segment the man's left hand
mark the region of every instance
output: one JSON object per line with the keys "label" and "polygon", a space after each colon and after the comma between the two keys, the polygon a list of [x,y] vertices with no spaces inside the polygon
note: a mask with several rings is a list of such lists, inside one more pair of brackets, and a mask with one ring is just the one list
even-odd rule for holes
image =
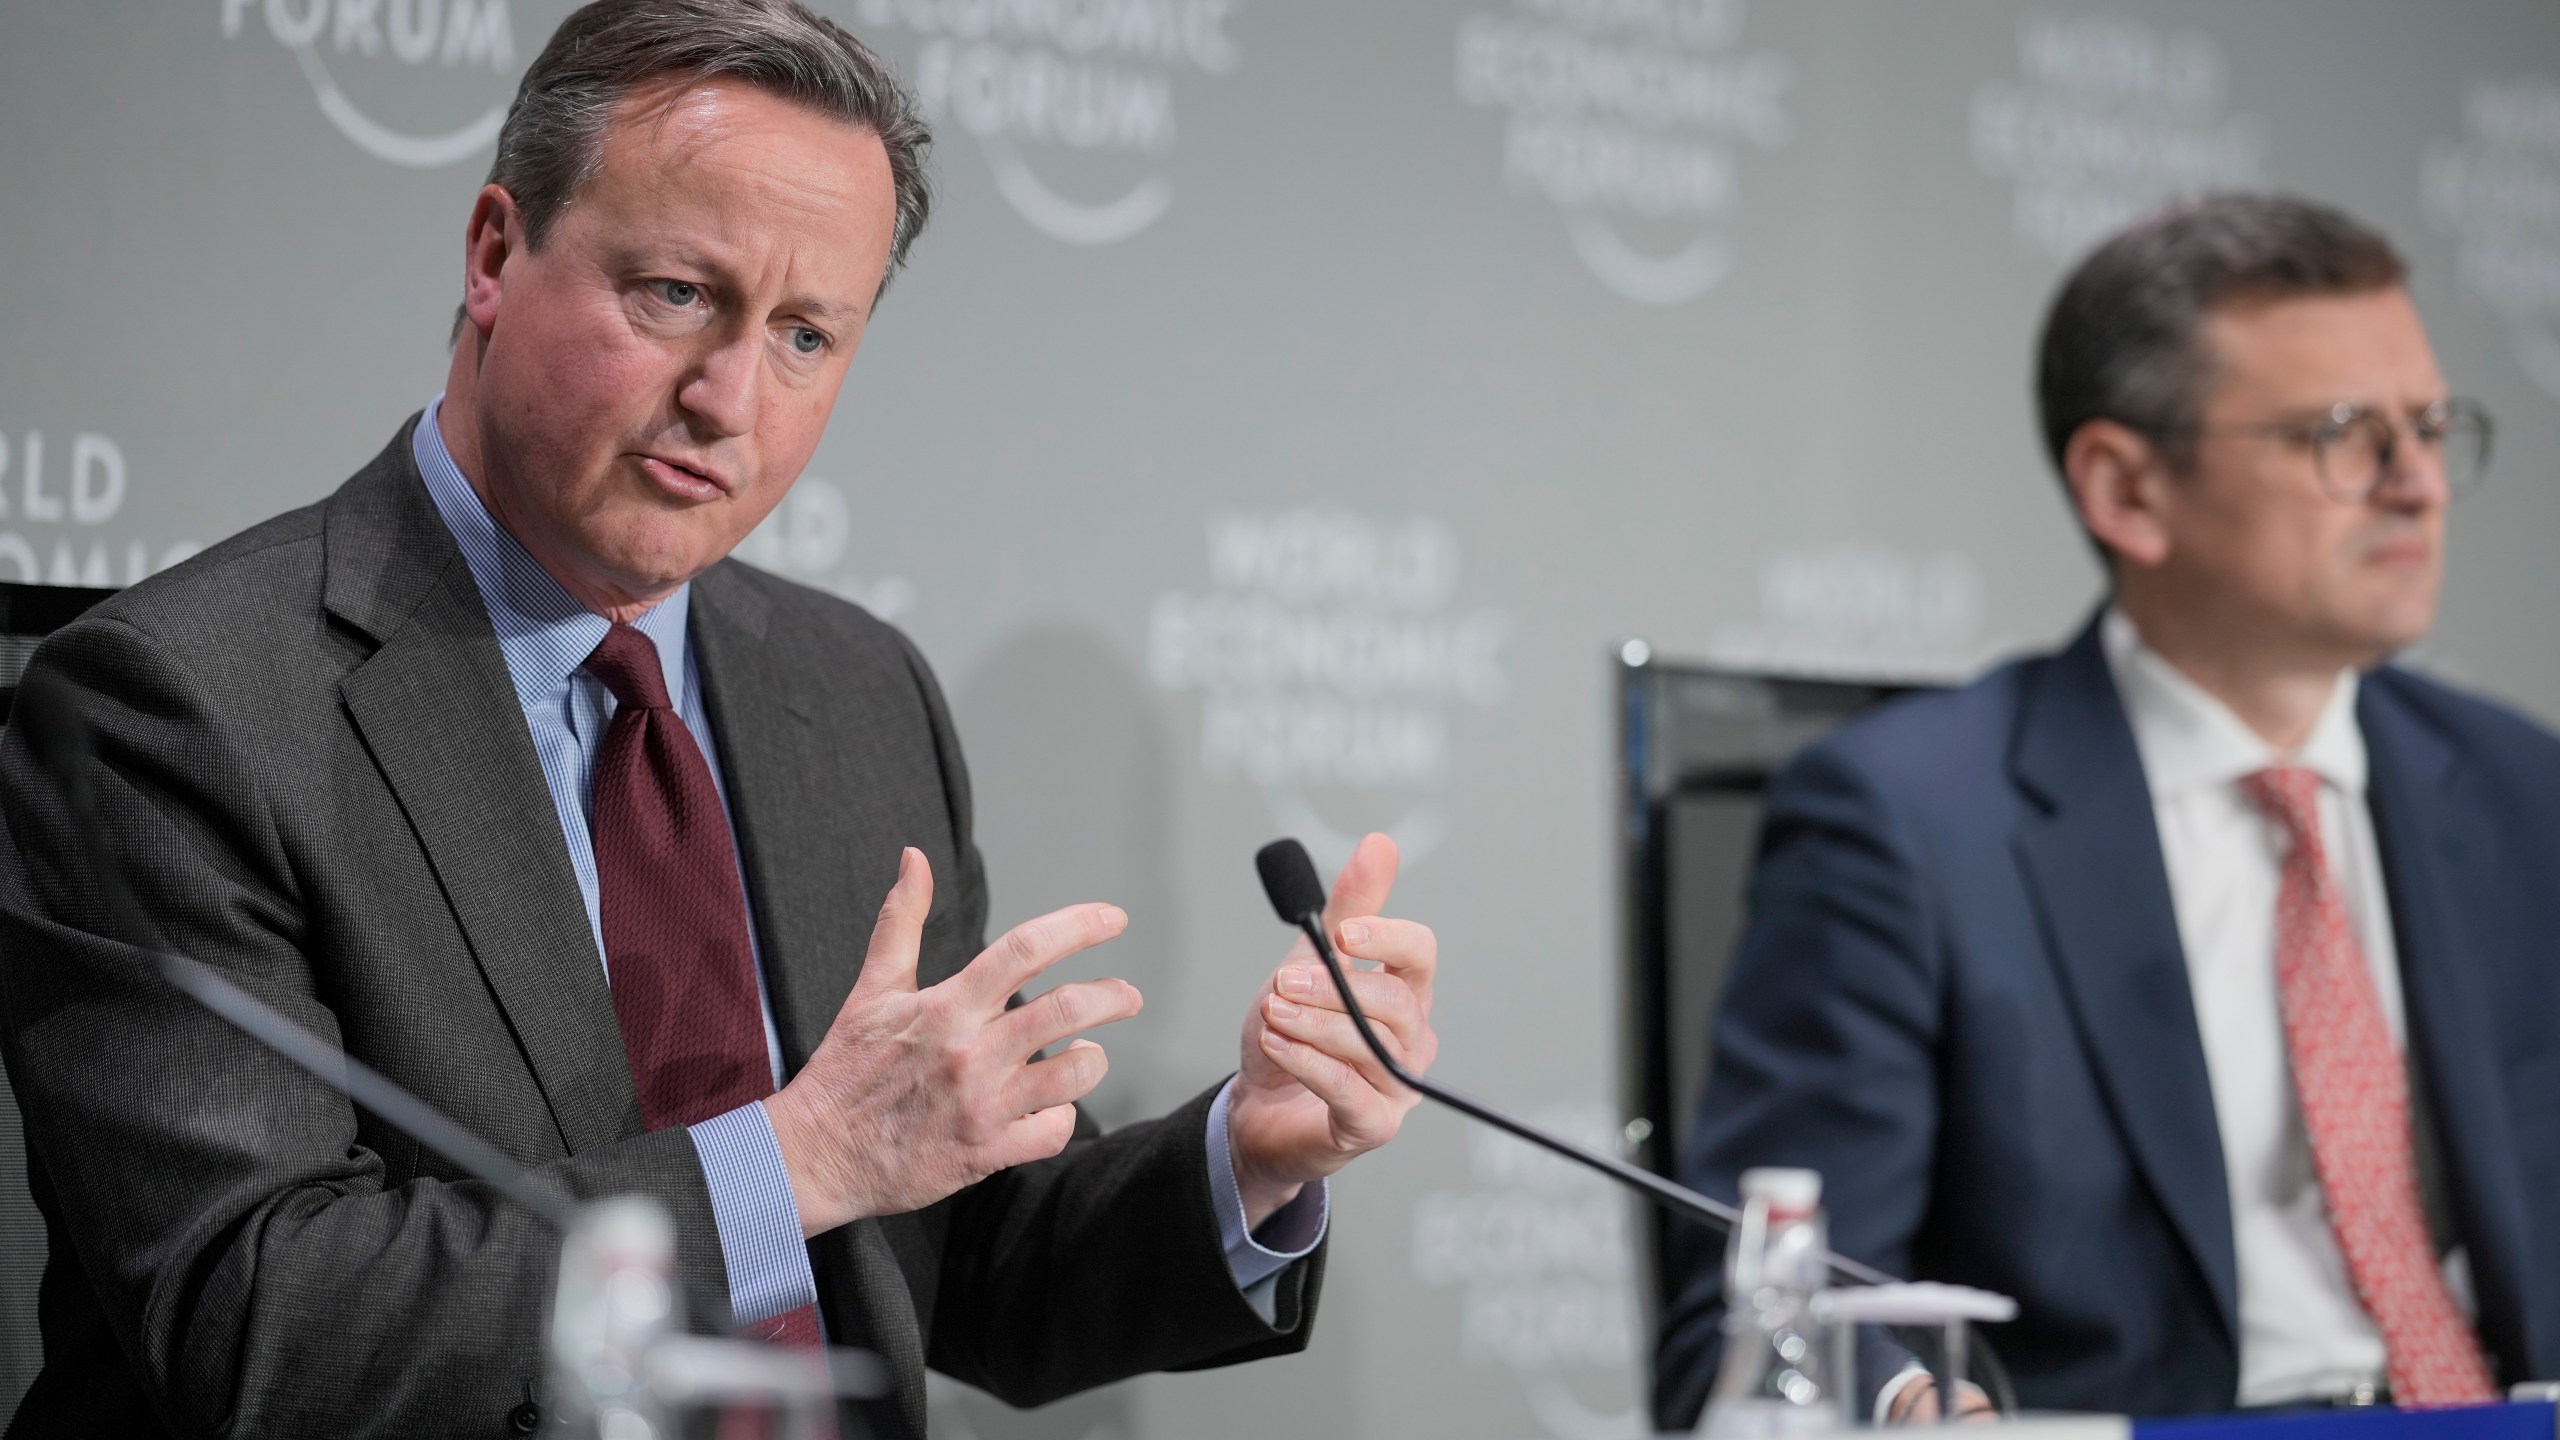
{"label": "man's left hand", "polygon": [[[1258,1226],[1302,1190],[1392,1138],[1420,1096],[1391,1078],[1363,1043],[1312,944],[1302,935],[1258,997],[1244,1025],[1240,1074],[1229,1098],[1228,1132],[1235,1173],[1250,1228]],[[1392,840],[1374,833],[1363,840],[1337,878],[1323,917],[1362,1010],[1396,1061],[1416,1074],[1428,1069],[1438,1045],[1429,1023],[1437,937],[1423,924],[1380,917],[1396,877],[1399,856]],[[1354,959],[1379,962],[1379,971],[1351,970]]]}

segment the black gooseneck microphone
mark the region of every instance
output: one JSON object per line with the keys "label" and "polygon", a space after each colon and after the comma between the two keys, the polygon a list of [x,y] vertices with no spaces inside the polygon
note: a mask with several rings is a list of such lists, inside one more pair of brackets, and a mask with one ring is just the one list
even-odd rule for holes
{"label": "black gooseneck microphone", "polygon": [[[1621,1182],[1667,1208],[1727,1231],[1740,1222],[1743,1213],[1736,1207],[1697,1192],[1623,1160],[1586,1147],[1511,1116],[1490,1105],[1409,1071],[1385,1047],[1357,1002],[1322,922],[1325,892],[1311,859],[1298,840],[1286,838],[1266,844],[1255,856],[1264,891],[1281,919],[1309,937],[1364,1045],[1393,1078],[1432,1100]],[[1825,1260],[1836,1273],[1867,1284],[1896,1284],[1893,1276],[1839,1254],[1826,1251]]]}
{"label": "black gooseneck microphone", "polygon": [[[1742,1220],[1741,1210],[1614,1157],[1588,1148],[1509,1115],[1499,1109],[1409,1071],[1385,1047],[1358,1004],[1321,919],[1326,899],[1322,883],[1304,847],[1292,837],[1271,842],[1256,853],[1256,864],[1266,895],[1281,919],[1304,933],[1316,950],[1361,1041],[1390,1076],[1430,1099],[1623,1183],[1666,1208],[1730,1232]],[[1975,1326],[1961,1325],[1980,1363],[1998,1414],[2016,1413],[2016,1398],[2003,1363]],[[1822,1257],[1834,1273],[1870,1286],[1899,1284],[1894,1276],[1827,1249]]]}

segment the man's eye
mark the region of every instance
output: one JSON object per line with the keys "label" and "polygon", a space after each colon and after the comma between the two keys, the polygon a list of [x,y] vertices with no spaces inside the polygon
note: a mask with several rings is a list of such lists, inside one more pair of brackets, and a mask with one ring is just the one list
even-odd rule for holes
{"label": "man's eye", "polygon": [[688,308],[701,298],[701,287],[690,282],[664,280],[653,282],[660,298],[669,304],[678,308]]}
{"label": "man's eye", "polygon": [[797,352],[804,355],[815,355],[825,348],[826,336],[804,325],[793,330],[790,343]]}

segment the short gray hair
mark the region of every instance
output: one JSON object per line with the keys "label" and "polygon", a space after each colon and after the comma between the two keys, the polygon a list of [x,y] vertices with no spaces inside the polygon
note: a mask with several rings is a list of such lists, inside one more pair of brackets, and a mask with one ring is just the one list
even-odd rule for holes
{"label": "short gray hair", "polygon": [[884,292],[929,217],[932,195],[925,164],[932,137],[913,97],[879,56],[843,28],[795,0],[593,0],[563,21],[523,76],[500,132],[488,180],[513,196],[529,248],[539,250],[561,215],[600,167],[605,137],[627,95],[645,82],[734,80],[874,134],[886,151],[896,201],[891,252],[880,286]]}

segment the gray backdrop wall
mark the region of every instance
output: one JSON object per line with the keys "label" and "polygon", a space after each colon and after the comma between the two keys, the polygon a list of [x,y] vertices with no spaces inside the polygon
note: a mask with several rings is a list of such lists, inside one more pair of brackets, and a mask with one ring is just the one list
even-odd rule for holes
{"label": "gray backdrop wall", "polygon": [[[2560,9],[2543,0],[2082,3],[2012,0],[825,0],[914,79],[939,120],[942,207],[865,345],[826,444],[751,556],[908,626],[943,673],[973,755],[1000,922],[1087,897],[1129,905],[1132,934],[1074,971],[1125,973],[1150,994],[1098,1104],[1114,1120],[1158,1110],[1224,1073],[1250,993],[1282,948],[1246,859],[1283,829],[1336,858],[1364,827],[1398,833],[1412,857],[1397,907],[1440,928],[1447,1076],[1593,1135],[1611,1129],[1607,645],[1639,633],[1667,653],[1816,669],[1954,672],[2073,627],[2097,583],[2031,440],[2026,350],[2059,266],[2108,224],[2180,187],[2272,183],[2346,204],[2404,244],[2447,372],[2502,423],[2497,472],[2457,516],[2445,616],[2424,663],[2560,717],[2550,622],[2560,595],[2560,104]],[[440,383],[464,218],[506,97],[568,0],[9,0],[0,23],[0,577],[121,584],[337,483]],[[1631,1435],[1640,1355],[1621,1203],[1440,1115],[1340,1181],[1320,1337],[1305,1357],[1224,1374],[1146,1380],[1025,1417],[955,1391],[941,1405],[953,1436]]]}

